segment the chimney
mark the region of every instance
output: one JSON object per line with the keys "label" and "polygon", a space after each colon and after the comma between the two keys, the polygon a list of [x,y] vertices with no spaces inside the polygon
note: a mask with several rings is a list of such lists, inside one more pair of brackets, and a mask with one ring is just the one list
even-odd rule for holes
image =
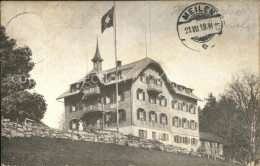
{"label": "chimney", "polygon": [[122,61],[117,61],[117,67],[120,67],[122,63]]}

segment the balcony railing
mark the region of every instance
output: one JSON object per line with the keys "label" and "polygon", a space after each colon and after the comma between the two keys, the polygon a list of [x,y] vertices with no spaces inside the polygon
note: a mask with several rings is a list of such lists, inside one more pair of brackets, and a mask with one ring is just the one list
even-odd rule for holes
{"label": "balcony railing", "polygon": [[162,86],[154,83],[149,83],[151,84],[147,84],[147,91],[149,92],[158,93],[162,93]]}
{"label": "balcony railing", "polygon": [[99,111],[103,111],[104,109],[103,108],[103,104],[99,103],[91,105],[89,105],[85,107],[84,106],[84,110],[83,108],[84,112],[88,112]]}
{"label": "balcony railing", "polygon": [[84,91],[83,91],[85,95],[86,96],[95,95],[96,94],[100,94],[100,88],[98,87],[94,87],[92,88],[84,89]]}

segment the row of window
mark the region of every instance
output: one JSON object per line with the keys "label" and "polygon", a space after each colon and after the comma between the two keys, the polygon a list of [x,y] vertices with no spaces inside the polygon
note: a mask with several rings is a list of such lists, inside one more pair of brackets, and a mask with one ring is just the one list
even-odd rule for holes
{"label": "row of window", "polygon": [[185,103],[187,102],[183,102],[176,100],[172,100],[172,108],[178,110],[184,111],[194,114],[196,114],[196,106],[191,104]]}
{"label": "row of window", "polygon": [[[195,138],[184,137],[177,135],[175,135],[174,138],[174,142],[178,143],[189,144],[194,145],[198,145],[198,140]],[[138,134],[140,138],[144,138],[147,139],[147,132],[148,131],[139,129]],[[169,135],[165,133],[163,133],[159,135],[159,140],[164,141],[169,141]],[[154,140],[158,139],[157,138],[156,132],[152,132],[152,139]]]}
{"label": "row of window", "polygon": [[[196,114],[196,106],[191,104],[185,103],[187,102],[183,102],[176,100],[172,100],[172,108],[178,110],[185,111],[194,114]],[[164,107],[167,107],[167,98],[164,96],[160,96],[152,94],[150,94],[149,96],[148,94],[149,103],[153,104],[157,104]],[[145,91],[141,89],[137,89],[137,98],[138,100],[145,101]]]}
{"label": "row of window", "polygon": [[[185,118],[182,118],[182,119],[176,116],[174,117],[172,117],[172,125],[176,127],[183,127],[185,129],[197,130],[198,126],[197,122],[194,121],[196,120],[189,120]],[[146,121],[146,111],[143,109],[139,109],[141,108],[137,109],[137,120],[144,121]],[[159,123],[163,125],[168,125],[168,118],[166,114],[164,113],[160,113],[159,118]],[[149,122],[156,123],[157,123],[157,113],[154,111],[150,111],[149,114]]]}
{"label": "row of window", "polygon": [[198,140],[195,138],[184,137],[177,135],[175,135],[174,138],[174,142],[179,143],[187,144],[196,145],[198,144]]}
{"label": "row of window", "polygon": [[[141,138],[147,139],[147,132],[148,131],[144,130],[139,129],[138,136]],[[165,133],[161,133],[163,134],[160,134],[159,140],[165,141],[169,141],[169,135]],[[156,132],[152,132],[152,138],[153,140],[157,140],[157,137]]]}

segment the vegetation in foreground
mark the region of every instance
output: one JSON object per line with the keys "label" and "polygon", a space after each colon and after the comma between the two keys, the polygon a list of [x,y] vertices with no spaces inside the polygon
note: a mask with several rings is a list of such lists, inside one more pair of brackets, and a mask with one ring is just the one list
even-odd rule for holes
{"label": "vegetation in foreground", "polygon": [[133,148],[111,144],[87,142],[83,141],[75,141],[62,139],[44,138],[32,137],[34,138],[16,138],[8,139],[4,137],[1,137],[1,148],[2,152],[1,154],[2,164],[11,165],[136,165],[154,165],[190,166],[229,166],[233,165],[225,162],[211,159],[197,157],[158,151],[151,151],[144,149]]}

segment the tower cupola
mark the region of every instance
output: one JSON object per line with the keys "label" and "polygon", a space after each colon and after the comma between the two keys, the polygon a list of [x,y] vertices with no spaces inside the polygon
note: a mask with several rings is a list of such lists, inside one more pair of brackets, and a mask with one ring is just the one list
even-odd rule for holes
{"label": "tower cupola", "polygon": [[99,72],[102,71],[102,63],[103,59],[101,57],[99,49],[98,40],[97,38],[97,40],[96,51],[94,57],[92,59],[94,70]]}

